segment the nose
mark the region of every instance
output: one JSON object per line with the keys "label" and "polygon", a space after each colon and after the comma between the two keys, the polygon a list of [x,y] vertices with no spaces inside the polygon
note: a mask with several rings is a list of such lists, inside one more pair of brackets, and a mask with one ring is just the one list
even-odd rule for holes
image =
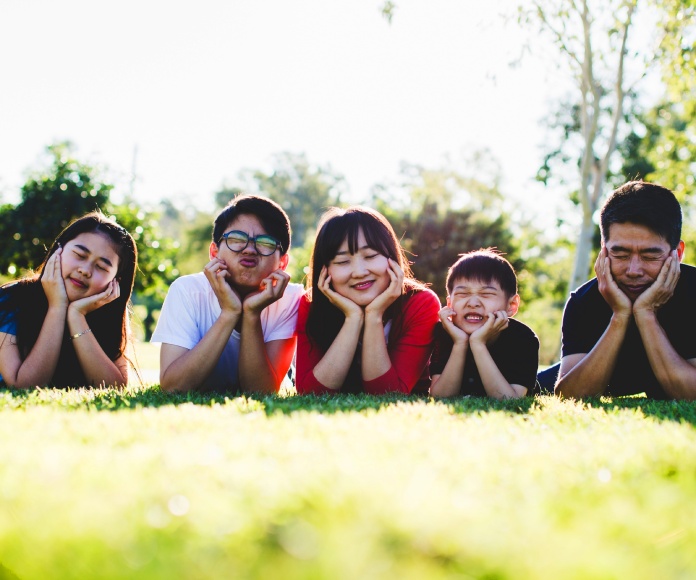
{"label": "nose", "polygon": [[479,306],[482,304],[481,300],[479,296],[475,294],[473,294],[468,298],[467,303],[467,305],[470,306],[474,307]]}
{"label": "nose", "polygon": [[259,253],[258,252],[256,248],[255,242],[251,240],[250,239],[246,246],[242,251],[242,253],[247,254],[251,253],[255,254]]}
{"label": "nose", "polygon": [[368,274],[368,270],[367,265],[365,260],[360,257],[356,256],[353,262],[353,271],[352,273],[353,277],[362,278]]}
{"label": "nose", "polygon": [[640,257],[636,255],[632,255],[629,260],[626,272],[626,276],[638,277],[642,276],[642,261]]}
{"label": "nose", "polygon": [[78,267],[78,272],[82,275],[86,277],[91,277],[91,267],[85,264],[80,264]]}

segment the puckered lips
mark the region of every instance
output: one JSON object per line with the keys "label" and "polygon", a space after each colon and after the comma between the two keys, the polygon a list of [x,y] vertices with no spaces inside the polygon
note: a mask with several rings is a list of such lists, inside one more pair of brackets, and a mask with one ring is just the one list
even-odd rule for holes
{"label": "puckered lips", "polygon": [[239,259],[239,263],[242,267],[249,268],[253,268],[257,266],[259,261],[258,257],[250,256],[246,256]]}

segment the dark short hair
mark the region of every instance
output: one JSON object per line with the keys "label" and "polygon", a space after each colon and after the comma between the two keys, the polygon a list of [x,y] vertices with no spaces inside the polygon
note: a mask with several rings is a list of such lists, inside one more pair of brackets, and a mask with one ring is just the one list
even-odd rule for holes
{"label": "dark short hair", "polygon": [[215,218],[213,232],[213,242],[219,245],[222,236],[231,222],[241,215],[252,215],[258,218],[267,233],[277,239],[281,245],[281,255],[286,254],[290,248],[291,230],[289,218],[281,206],[268,198],[254,195],[245,194],[237,196],[228,203]]}
{"label": "dark short hair", "polygon": [[517,279],[513,266],[503,255],[494,248],[487,248],[465,253],[449,268],[446,283],[448,294],[452,293],[455,281],[459,279],[476,280],[484,283],[497,282],[508,297],[514,296],[517,292]]}
{"label": "dark short hair", "polygon": [[676,248],[681,238],[682,218],[681,206],[672,191],[661,186],[641,181],[631,181],[614,190],[604,204],[600,213],[600,225],[602,238],[605,242],[609,240],[610,225],[617,223],[631,223],[645,226],[666,240],[672,249]]}

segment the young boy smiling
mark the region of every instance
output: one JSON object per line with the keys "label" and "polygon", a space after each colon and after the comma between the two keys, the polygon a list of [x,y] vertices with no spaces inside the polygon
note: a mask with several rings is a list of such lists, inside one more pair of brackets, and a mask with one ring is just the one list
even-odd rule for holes
{"label": "young boy smiling", "polygon": [[466,253],[449,269],[446,283],[448,292],[447,305],[439,311],[441,325],[435,329],[435,347],[430,367],[431,377],[430,395],[437,397],[448,397],[460,395],[486,396],[498,399],[517,398],[534,394],[538,364],[539,342],[533,331],[522,323],[511,318],[516,314],[520,303],[515,272],[511,264],[492,248]]}

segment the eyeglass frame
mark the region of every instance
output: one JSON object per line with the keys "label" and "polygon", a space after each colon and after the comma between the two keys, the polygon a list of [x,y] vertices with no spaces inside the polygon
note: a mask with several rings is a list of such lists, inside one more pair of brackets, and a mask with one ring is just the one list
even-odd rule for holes
{"label": "eyeglass frame", "polygon": [[[276,250],[280,250],[281,255],[283,252],[283,248],[281,242],[269,234],[261,234],[257,236],[251,236],[245,232],[240,230],[231,230],[231,231],[223,233],[217,245],[221,245],[223,238],[228,249],[236,253],[241,253],[248,247],[249,243],[253,243],[254,250],[260,255],[265,257],[272,256]],[[268,238],[276,243],[275,249],[269,254],[263,254],[258,248],[256,243],[258,239],[263,237]],[[237,250],[230,247],[228,240],[232,234],[242,234],[247,238],[247,242],[241,249]]]}

